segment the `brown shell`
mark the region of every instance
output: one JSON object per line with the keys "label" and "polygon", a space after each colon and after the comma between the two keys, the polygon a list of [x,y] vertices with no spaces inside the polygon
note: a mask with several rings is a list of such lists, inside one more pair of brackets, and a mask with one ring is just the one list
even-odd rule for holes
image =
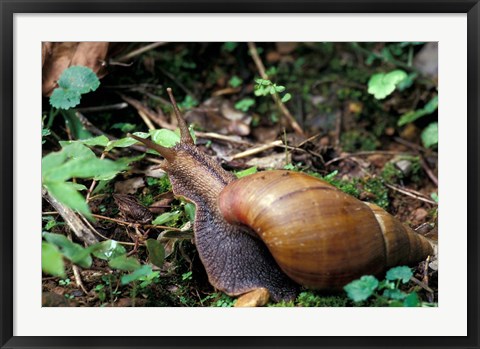
{"label": "brown shell", "polygon": [[[227,222],[247,225],[263,240],[282,270],[292,279],[303,286],[318,289],[338,289],[354,279],[366,274],[377,275],[383,272],[388,267],[401,264],[410,264],[422,260],[432,251],[427,241],[423,244],[423,238],[409,229],[405,229],[397,220],[377,206],[368,205],[341,191],[324,181],[306,174],[286,171],[267,171],[242,178],[231,183],[221,192],[219,199],[219,208]],[[385,240],[381,225],[390,229]],[[380,225],[378,219],[386,222]]]}

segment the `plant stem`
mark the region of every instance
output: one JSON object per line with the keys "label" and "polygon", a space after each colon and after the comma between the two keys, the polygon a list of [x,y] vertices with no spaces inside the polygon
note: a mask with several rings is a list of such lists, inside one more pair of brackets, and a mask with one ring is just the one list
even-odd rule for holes
{"label": "plant stem", "polygon": [[[273,99],[279,109],[289,122],[294,131],[298,134],[303,136],[304,134],[303,130],[281,100],[281,98],[276,91],[272,96]],[[265,67],[258,53],[255,43],[251,42],[248,42],[249,51],[256,66],[261,77],[265,80],[269,80],[269,78],[265,71]]]}

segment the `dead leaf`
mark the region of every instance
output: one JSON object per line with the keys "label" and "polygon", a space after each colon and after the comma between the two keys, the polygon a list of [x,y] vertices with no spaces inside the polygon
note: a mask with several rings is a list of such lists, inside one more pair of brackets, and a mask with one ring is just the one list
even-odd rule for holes
{"label": "dead leaf", "polygon": [[42,42],[42,94],[49,97],[53,91],[57,86],[57,81],[64,70],[71,66],[80,65],[88,67],[92,69],[99,78],[104,76],[106,72],[105,67],[106,58],[109,46],[109,42]]}
{"label": "dead leaf", "polygon": [[141,188],[145,187],[145,183],[142,177],[137,177],[129,179],[123,181],[119,181],[115,183],[114,189],[115,193],[120,194],[134,194],[140,188]]}

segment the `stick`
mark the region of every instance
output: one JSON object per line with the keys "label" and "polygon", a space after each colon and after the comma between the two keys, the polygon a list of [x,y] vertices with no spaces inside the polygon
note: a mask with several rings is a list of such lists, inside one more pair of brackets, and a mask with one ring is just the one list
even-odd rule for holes
{"label": "stick", "polygon": [[[303,136],[304,134],[303,130],[281,100],[280,99],[277,93],[271,95],[280,110],[288,120],[291,126],[296,133]],[[255,43],[251,42],[248,42],[249,51],[252,57],[261,77],[265,80],[269,80],[268,76],[265,71],[265,68],[258,53]]]}

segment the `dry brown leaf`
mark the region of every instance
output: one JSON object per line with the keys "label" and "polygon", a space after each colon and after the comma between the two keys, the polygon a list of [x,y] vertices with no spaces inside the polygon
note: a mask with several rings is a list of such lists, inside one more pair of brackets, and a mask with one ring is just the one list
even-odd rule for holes
{"label": "dry brown leaf", "polygon": [[64,70],[71,66],[79,65],[86,66],[92,69],[99,77],[103,77],[105,73],[104,65],[106,58],[109,46],[108,42],[43,42],[42,45],[42,94],[49,97],[53,91],[57,86],[57,81]]}
{"label": "dry brown leaf", "polygon": [[139,188],[143,188],[145,185],[145,183],[142,177],[137,177],[129,179],[123,181],[119,181],[115,183],[114,189],[115,193],[120,194],[134,194]]}

